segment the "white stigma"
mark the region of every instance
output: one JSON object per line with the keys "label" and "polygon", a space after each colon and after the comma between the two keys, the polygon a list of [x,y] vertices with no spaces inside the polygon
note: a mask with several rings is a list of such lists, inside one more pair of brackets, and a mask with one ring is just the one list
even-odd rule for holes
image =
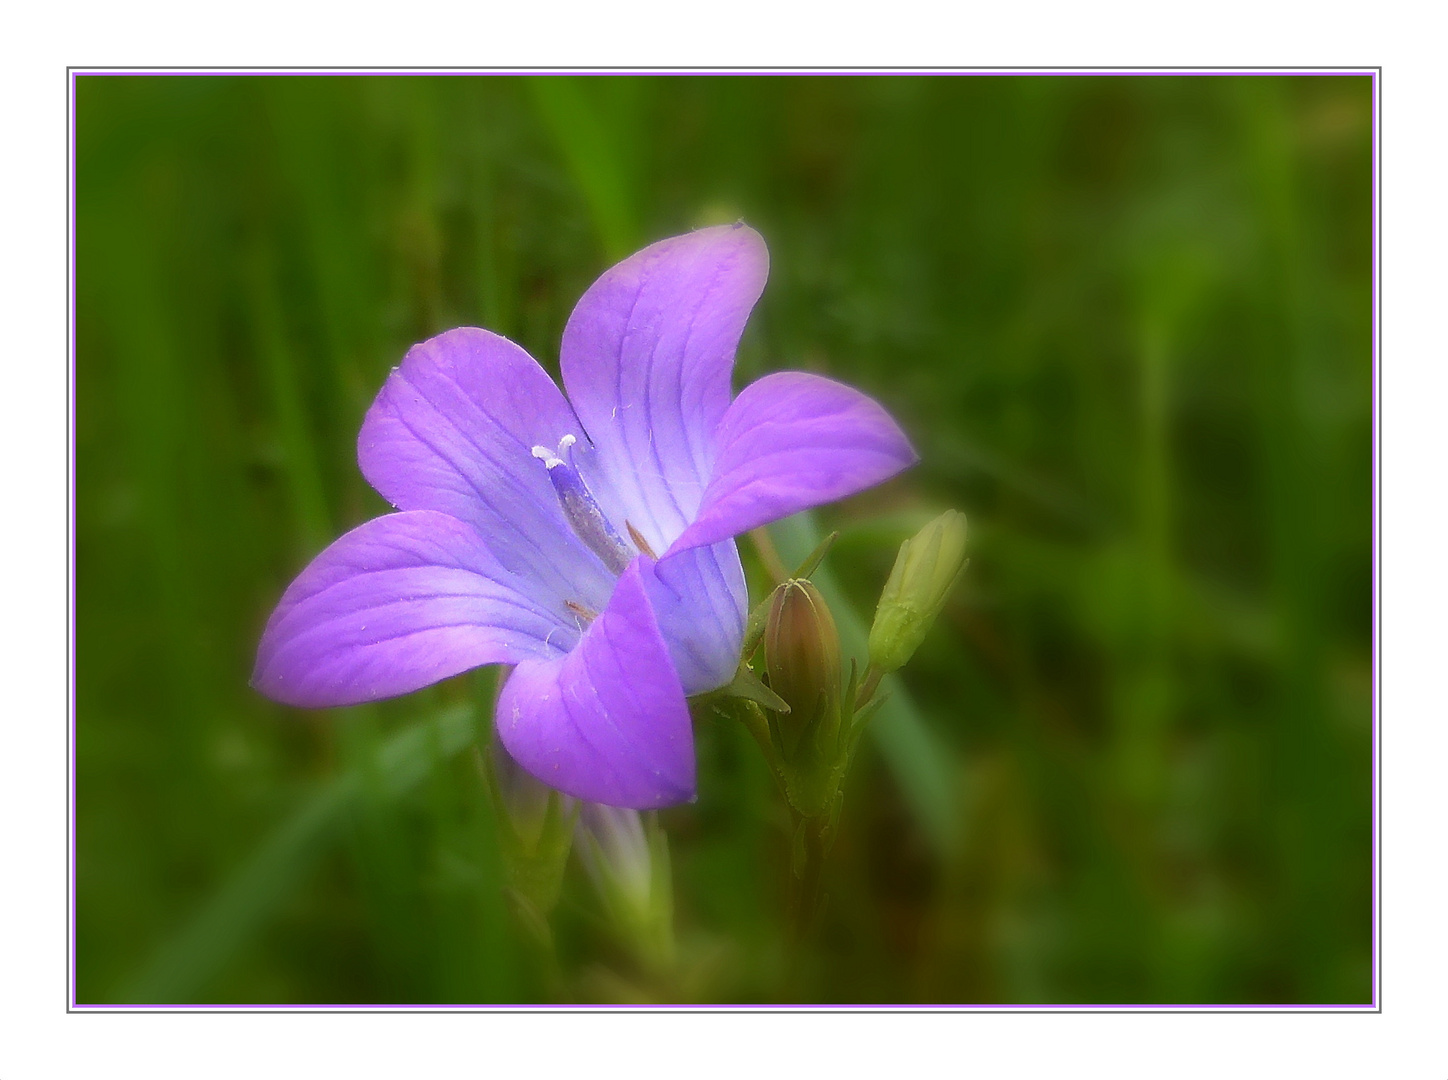
{"label": "white stigma", "polygon": [[550,470],[565,463],[565,456],[570,448],[576,443],[576,438],[571,434],[565,434],[559,441],[556,453],[546,447],[539,445],[533,446],[531,450],[532,456],[541,460],[545,463],[546,468]]}

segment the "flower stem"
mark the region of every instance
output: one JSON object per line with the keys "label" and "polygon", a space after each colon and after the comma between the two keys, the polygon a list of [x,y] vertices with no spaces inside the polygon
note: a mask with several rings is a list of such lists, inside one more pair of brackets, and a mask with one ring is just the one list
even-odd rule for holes
{"label": "flower stem", "polygon": [[873,663],[867,669],[865,677],[854,702],[854,709],[858,711],[870,702],[884,676],[885,672]]}
{"label": "flower stem", "polygon": [[803,834],[799,842],[790,882],[789,905],[789,924],[794,946],[804,945],[813,931],[820,908],[822,873],[827,846],[824,835],[824,822],[817,819],[802,819],[798,825]]}
{"label": "flower stem", "polygon": [[766,570],[777,585],[790,575],[768,531],[763,527],[752,529],[748,534]]}
{"label": "flower stem", "polygon": [[823,906],[822,880],[825,860],[830,844],[830,824],[827,817],[797,819],[787,904],[787,930],[786,995],[791,1002],[802,1003],[804,988],[804,956],[818,928],[818,919]]}

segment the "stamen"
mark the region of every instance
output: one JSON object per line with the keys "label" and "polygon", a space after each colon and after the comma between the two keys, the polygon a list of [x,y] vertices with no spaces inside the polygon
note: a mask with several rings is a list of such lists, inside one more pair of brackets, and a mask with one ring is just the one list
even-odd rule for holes
{"label": "stamen", "polygon": [[657,561],[658,557],[646,540],[634,526],[629,521],[625,521],[626,527],[629,534],[639,552],[646,555],[652,560]]}
{"label": "stamen", "polygon": [[584,620],[586,624],[591,624],[593,620],[597,618],[597,612],[581,604],[571,600],[565,600],[565,606],[572,612]]}

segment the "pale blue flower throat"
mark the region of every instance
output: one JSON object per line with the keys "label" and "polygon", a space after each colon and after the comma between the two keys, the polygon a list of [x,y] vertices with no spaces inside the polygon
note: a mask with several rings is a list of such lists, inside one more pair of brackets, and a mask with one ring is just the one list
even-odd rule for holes
{"label": "pale blue flower throat", "polygon": [[603,562],[613,574],[621,574],[632,559],[632,553],[605,516],[583,479],[571,462],[575,437],[570,434],[561,439],[556,453],[543,446],[533,446],[532,455],[543,461],[565,516],[574,532]]}

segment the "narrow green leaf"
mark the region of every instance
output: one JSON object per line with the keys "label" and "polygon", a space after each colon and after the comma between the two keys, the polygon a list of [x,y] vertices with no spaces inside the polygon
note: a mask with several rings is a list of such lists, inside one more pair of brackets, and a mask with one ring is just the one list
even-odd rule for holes
{"label": "narrow green leaf", "polygon": [[595,77],[578,79],[553,76],[529,77],[527,84],[542,120],[556,140],[573,177],[586,200],[608,257],[616,261],[631,253],[636,243],[637,227],[630,194],[631,186],[621,154],[620,135],[598,100],[599,80]]}
{"label": "narrow green leaf", "polygon": [[[326,783],[285,820],[174,937],[162,945],[142,970],[113,1000],[136,1004],[174,1004],[193,1000],[198,991],[259,931],[314,866],[363,786],[360,770],[351,770]],[[472,743],[476,733],[476,715],[471,705],[458,705],[395,735],[380,748],[375,764],[385,794],[396,799],[418,785],[432,768],[437,745],[449,759]]]}

